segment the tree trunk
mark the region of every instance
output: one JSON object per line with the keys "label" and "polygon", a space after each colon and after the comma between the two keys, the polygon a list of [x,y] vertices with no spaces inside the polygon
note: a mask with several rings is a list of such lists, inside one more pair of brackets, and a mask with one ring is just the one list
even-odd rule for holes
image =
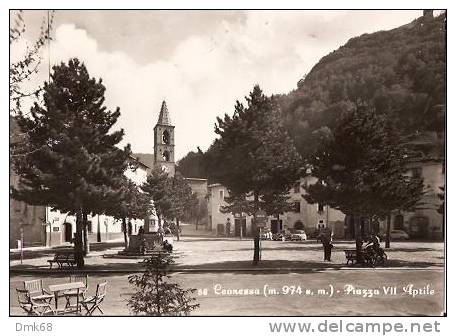
{"label": "tree trunk", "polygon": [[162,227],[161,216],[160,214],[157,214],[158,223],[158,227],[161,228]]}
{"label": "tree trunk", "polygon": [[199,222],[198,216],[196,216],[195,225],[195,230],[197,231],[198,230],[198,226]]}
{"label": "tree trunk", "polygon": [[97,242],[101,242],[101,231],[100,222],[99,215],[97,215]]}
{"label": "tree trunk", "polygon": [[176,229],[177,233],[176,231],[177,241],[181,240],[180,239],[180,222],[179,218],[176,218]]}
{"label": "tree trunk", "polygon": [[126,219],[124,216],[122,219],[122,229],[124,237],[124,247],[126,251],[128,248],[128,241],[127,226]]}
{"label": "tree trunk", "polygon": [[363,263],[364,261],[362,255],[362,251],[363,239],[360,226],[361,226],[360,221],[360,217],[356,215],[351,215],[353,216],[354,224],[355,237],[356,251],[356,255],[357,263]]}
{"label": "tree trunk", "polygon": [[368,235],[371,235],[372,233],[372,218],[373,217],[369,216],[368,225]]}
{"label": "tree trunk", "polygon": [[253,224],[255,228],[254,237],[259,237],[259,231],[257,227],[257,215],[258,207],[259,197],[257,192],[254,192],[254,201],[253,218]]}
{"label": "tree trunk", "polygon": [[253,265],[257,265],[260,259],[260,239],[258,235],[257,234],[254,238],[254,252],[253,261]]}
{"label": "tree trunk", "polygon": [[87,256],[90,251],[90,244],[88,238],[88,228],[87,213],[83,212],[83,252],[84,256]]}
{"label": "tree trunk", "polygon": [[391,216],[390,212],[387,216],[387,224],[386,235],[385,244],[385,248],[390,248],[390,243],[391,237],[390,239],[391,225]]}
{"label": "tree trunk", "polygon": [[79,210],[76,215],[76,228],[74,246],[74,253],[77,266],[78,269],[82,269],[84,266],[83,244],[82,240],[83,222],[83,217],[82,212],[83,211]]}

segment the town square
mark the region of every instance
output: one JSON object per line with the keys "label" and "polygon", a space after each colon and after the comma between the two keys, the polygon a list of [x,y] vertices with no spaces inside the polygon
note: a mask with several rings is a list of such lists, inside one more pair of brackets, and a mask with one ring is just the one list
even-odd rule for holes
{"label": "town square", "polygon": [[10,98],[9,316],[442,316],[446,314],[446,10],[312,11],[170,10],[10,10]]}

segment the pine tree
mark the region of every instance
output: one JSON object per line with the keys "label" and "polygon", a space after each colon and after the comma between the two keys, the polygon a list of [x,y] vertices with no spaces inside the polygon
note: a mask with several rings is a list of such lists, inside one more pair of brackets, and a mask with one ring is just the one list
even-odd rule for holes
{"label": "pine tree", "polygon": [[262,206],[268,216],[275,216],[278,222],[280,221],[280,215],[288,211],[292,210],[293,206],[289,201],[289,189],[285,190],[272,190],[268,193],[264,194],[261,198]]}
{"label": "pine tree", "polygon": [[413,154],[408,148],[405,140],[385,115],[379,114],[370,109],[360,109],[346,112],[340,119],[332,134],[322,141],[318,149],[309,160],[312,175],[317,177],[317,182],[306,188],[307,194],[303,197],[310,203],[326,204],[347,214],[366,218],[370,221],[377,218],[386,218],[393,210],[411,210],[421,198],[423,193],[423,186],[422,179],[407,175],[408,166]]}
{"label": "pine tree", "polygon": [[78,267],[82,268],[84,264],[83,251],[83,228],[89,213],[100,213],[107,208],[109,203],[116,203],[118,198],[117,190],[127,167],[130,154],[129,144],[123,150],[117,147],[124,134],[123,130],[115,131],[111,130],[120,115],[119,107],[111,113],[104,105],[105,88],[101,82],[91,78],[85,66],[77,58],[65,63],[53,67],[52,81],[44,84],[44,106],[36,104],[30,110],[31,118],[21,115],[17,118],[21,131],[28,134],[30,151],[26,155],[17,157],[14,168],[20,179],[20,188],[12,190],[13,197],[34,205],[48,205],[55,209],[76,215],[75,255]]}
{"label": "pine tree", "polygon": [[197,300],[191,296],[197,289],[183,289],[176,283],[168,282],[171,277],[168,273],[169,268],[174,262],[174,257],[170,254],[160,252],[152,256],[144,261],[145,271],[142,275],[132,275],[128,277],[129,283],[135,286],[136,291],[128,301],[128,306],[135,315],[160,316],[178,316],[187,315],[192,311],[199,307],[199,303],[193,303]]}
{"label": "pine tree", "polygon": [[218,118],[215,132],[220,136],[214,143],[211,149],[211,156],[218,164],[216,168],[216,179],[226,186],[234,200],[244,196],[253,196],[252,206],[252,213],[256,224],[256,216],[262,205],[260,199],[264,195],[271,194],[275,190],[288,189],[300,176],[301,159],[295,148],[293,143],[282,123],[280,115],[275,98],[265,96],[257,84],[246,99],[247,107],[238,101],[235,106],[235,111],[232,117],[225,115],[224,119]]}

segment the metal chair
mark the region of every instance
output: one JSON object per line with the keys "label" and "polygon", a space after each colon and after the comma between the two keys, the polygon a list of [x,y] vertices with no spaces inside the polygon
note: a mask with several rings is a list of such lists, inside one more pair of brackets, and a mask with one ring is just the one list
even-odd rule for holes
{"label": "metal chair", "polygon": [[[71,275],[70,276],[70,282],[81,282],[85,284],[85,288],[82,288],[78,290],[69,290],[64,292],[63,295],[66,299],[66,304],[65,309],[69,308],[71,305],[71,298],[79,298],[80,302],[84,301],[85,295],[86,291],[87,293],[88,287],[88,275],[73,274]],[[77,306],[78,310],[82,308]]]}
{"label": "metal chair", "polygon": [[104,314],[100,307],[100,305],[103,301],[106,295],[106,291],[107,283],[108,282],[98,283],[95,295],[95,296],[88,297],[84,299],[81,303],[84,308],[86,309],[86,313],[85,315],[89,316],[93,315],[94,311],[97,309],[103,314]]}
{"label": "metal chair", "polygon": [[30,296],[30,292],[26,289],[16,289],[18,300],[19,306],[29,315],[34,315],[41,316],[49,312],[55,315],[55,312],[51,305],[49,300],[41,299],[37,295],[35,299]]}

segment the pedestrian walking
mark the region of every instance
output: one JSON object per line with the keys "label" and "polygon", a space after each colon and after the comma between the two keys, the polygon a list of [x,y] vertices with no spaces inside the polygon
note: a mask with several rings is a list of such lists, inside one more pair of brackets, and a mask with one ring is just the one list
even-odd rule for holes
{"label": "pedestrian walking", "polygon": [[131,220],[129,220],[127,226],[127,230],[129,238],[132,234],[133,227],[132,224]]}

